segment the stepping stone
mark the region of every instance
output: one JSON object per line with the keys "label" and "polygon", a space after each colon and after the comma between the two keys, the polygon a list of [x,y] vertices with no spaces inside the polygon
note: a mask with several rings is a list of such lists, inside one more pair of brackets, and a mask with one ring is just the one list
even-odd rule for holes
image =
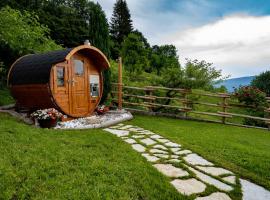
{"label": "stepping stone", "polygon": [[145,152],[146,148],[145,150],[145,147],[140,144],[134,144],[133,143],[132,148],[138,152],[143,153],[141,152]]}
{"label": "stepping stone", "polygon": [[142,135],[133,135],[132,137],[136,139],[144,138],[146,136]]}
{"label": "stepping stone", "polygon": [[130,138],[125,136],[120,138],[124,139],[123,140],[129,139]]}
{"label": "stepping stone", "polygon": [[198,197],[194,200],[231,200],[231,199],[227,194],[219,192],[214,192],[216,193],[212,193],[211,195],[204,197]]}
{"label": "stepping stone", "polygon": [[118,129],[123,130],[128,129],[134,127],[131,125],[126,125],[120,128]]}
{"label": "stepping stone", "polygon": [[214,167],[207,167],[197,166],[197,168],[205,172],[206,173],[210,174],[214,176],[218,176],[226,174],[234,174],[230,171],[222,168]]}
{"label": "stepping stone", "polygon": [[129,131],[123,130],[116,130],[108,128],[104,129],[104,130],[113,134],[119,137],[128,136],[129,135]]}
{"label": "stepping stone", "polygon": [[170,148],[173,153],[177,152],[181,150],[180,148]]}
{"label": "stepping stone", "polygon": [[229,182],[227,183],[236,184],[236,177],[234,176],[230,176],[222,178],[223,180]]}
{"label": "stepping stone", "polygon": [[152,146],[157,149],[167,150],[167,148],[165,146],[161,145],[154,145],[156,146]]}
{"label": "stepping stone", "polygon": [[177,159],[171,159],[169,160],[168,161],[168,162],[175,163],[180,163],[181,161]]}
{"label": "stepping stone", "polygon": [[143,133],[146,135],[153,135],[156,134],[150,131],[144,131]]}
{"label": "stepping stone", "polygon": [[113,126],[110,127],[108,128],[117,129],[123,126],[125,124],[120,124]]}
{"label": "stepping stone", "polygon": [[169,157],[169,155],[163,154],[154,154],[154,156],[156,156],[160,158],[163,158],[168,159]]}
{"label": "stepping stone", "polygon": [[176,143],[170,142],[168,142],[164,144],[165,146],[170,147],[179,147],[182,146]]}
{"label": "stepping stone", "polygon": [[193,153],[189,150],[181,150],[183,151],[175,152],[175,154],[180,155],[190,154]]}
{"label": "stepping stone", "polygon": [[165,143],[170,141],[167,139],[157,139],[155,140],[161,143]]}
{"label": "stepping stone", "polygon": [[183,170],[184,169],[177,168],[170,164],[156,164],[153,166],[159,170],[157,171],[159,171],[166,176],[173,178],[188,176],[189,174],[188,172]]}
{"label": "stepping stone", "polygon": [[184,180],[181,180],[177,179],[170,182],[176,188],[178,192],[185,195],[189,195],[201,193],[205,191],[206,187],[207,186],[203,183],[199,181],[194,178],[190,179]]}
{"label": "stepping stone", "polygon": [[194,172],[197,177],[204,182],[214,186],[219,189],[222,190],[226,191],[230,191],[234,189],[230,186],[220,181],[209,176],[202,173],[197,170],[194,169],[190,167],[187,167],[193,172]]}
{"label": "stepping stone", "polygon": [[141,142],[148,146],[155,144],[156,144],[156,141],[153,140],[149,138],[147,138],[142,140],[141,141]]}
{"label": "stepping stone", "polygon": [[149,136],[153,139],[159,139],[164,138],[159,135],[151,135],[153,136]]}
{"label": "stepping stone", "polygon": [[134,132],[140,131],[140,129],[136,128],[130,128],[127,130]]}
{"label": "stepping stone", "polygon": [[154,153],[153,154],[155,153],[162,154],[168,154],[168,152],[158,149],[152,149],[151,148],[150,153]]}
{"label": "stepping stone", "polygon": [[188,163],[192,165],[201,165],[205,166],[210,165],[208,166],[213,166],[213,163],[210,162],[206,160],[200,156],[196,154],[192,153],[194,154],[190,154],[185,157],[184,156],[184,160]]}
{"label": "stepping stone", "polygon": [[180,157],[176,155],[171,155],[171,158],[174,159],[178,159]]}
{"label": "stepping stone", "polygon": [[243,200],[269,200],[270,198],[270,191],[267,190],[262,187],[250,182],[246,180],[240,179],[240,182],[242,186],[243,198]]}
{"label": "stepping stone", "polygon": [[135,144],[137,142],[133,139],[128,139],[124,140],[124,141],[130,144]]}
{"label": "stepping stone", "polygon": [[146,153],[143,153],[142,156],[144,156],[147,160],[147,161],[152,162],[156,162],[161,158],[155,157],[157,156],[152,156]]}

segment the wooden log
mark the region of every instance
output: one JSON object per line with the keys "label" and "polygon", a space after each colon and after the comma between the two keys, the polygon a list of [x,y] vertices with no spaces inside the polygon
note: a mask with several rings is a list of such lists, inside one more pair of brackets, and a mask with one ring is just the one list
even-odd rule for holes
{"label": "wooden log", "polygon": [[194,111],[190,111],[190,113],[198,114],[203,115],[215,116],[219,117],[232,118],[232,116],[228,114],[215,113],[207,112]]}
{"label": "wooden log", "polygon": [[218,112],[219,114],[228,115],[239,117],[252,119],[259,120],[267,122],[270,122],[270,119],[259,117],[252,116],[248,115],[240,114],[233,113],[223,112]]}
{"label": "wooden log", "polygon": [[150,96],[146,96],[134,95],[129,94],[125,94],[122,96],[129,97],[133,97],[141,99],[154,100],[155,100],[155,98]]}

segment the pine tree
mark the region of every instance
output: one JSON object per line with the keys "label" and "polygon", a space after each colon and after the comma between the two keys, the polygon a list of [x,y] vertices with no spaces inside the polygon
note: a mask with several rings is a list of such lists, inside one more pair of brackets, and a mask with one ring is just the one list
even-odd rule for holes
{"label": "pine tree", "polygon": [[114,6],[113,14],[111,19],[110,28],[110,33],[113,40],[116,44],[121,45],[121,44],[126,36],[128,36],[133,30],[132,22],[129,9],[125,0],[117,0]]}

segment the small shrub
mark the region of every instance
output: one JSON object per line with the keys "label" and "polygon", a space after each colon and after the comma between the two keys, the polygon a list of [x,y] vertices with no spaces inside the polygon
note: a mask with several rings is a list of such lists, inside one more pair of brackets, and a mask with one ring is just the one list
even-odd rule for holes
{"label": "small shrub", "polygon": [[[246,108],[247,113],[252,116],[263,117],[265,117],[265,113],[264,111],[265,109],[268,105],[266,98],[266,94],[257,88],[252,86],[244,86],[237,89],[235,89],[235,93],[234,93],[237,98],[239,102],[244,103],[245,105],[250,107],[251,108]],[[261,126],[266,127],[266,124],[260,120],[257,120],[245,118],[244,120],[244,124],[248,125],[257,126]]]}

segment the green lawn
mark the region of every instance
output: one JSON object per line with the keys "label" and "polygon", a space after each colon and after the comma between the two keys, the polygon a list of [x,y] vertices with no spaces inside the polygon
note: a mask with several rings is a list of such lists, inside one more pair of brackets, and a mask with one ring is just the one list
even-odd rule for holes
{"label": "green lawn", "polygon": [[170,184],[167,178],[161,174],[148,163],[140,154],[136,152],[128,145],[115,136],[100,130],[68,131],[38,129],[26,125],[5,114],[0,114],[0,199],[92,199],[96,200],[101,199],[115,199],[119,200],[140,199],[162,199],[186,199],[177,192]]}
{"label": "green lawn", "polygon": [[211,123],[206,123],[165,118],[161,117],[153,117],[136,115],[134,120],[133,120],[127,124],[133,124],[142,127],[160,134],[161,135],[181,144],[185,148],[192,150],[197,153],[221,166],[231,170],[241,176],[265,187],[270,190],[270,132],[262,130],[237,127],[227,125],[223,125]]}

